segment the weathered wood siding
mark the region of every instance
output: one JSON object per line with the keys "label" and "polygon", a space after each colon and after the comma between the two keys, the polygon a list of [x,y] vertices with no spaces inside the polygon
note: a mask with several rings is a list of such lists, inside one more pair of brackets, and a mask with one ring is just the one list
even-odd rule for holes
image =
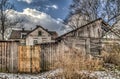
{"label": "weathered wood siding", "polygon": [[17,47],[18,49],[18,42],[12,41],[0,41],[0,71],[3,72],[17,72],[17,68],[18,69],[17,67],[18,55],[17,51],[18,53]]}
{"label": "weathered wood siding", "polygon": [[[102,23],[101,24],[102,20],[99,20],[95,21],[91,23],[85,24],[87,25],[82,26],[78,29],[76,29],[63,35],[64,36],[58,37],[57,41],[58,40],[62,40],[61,41],[65,42],[65,40],[68,40],[66,42],[71,42],[71,45],[74,47],[76,47],[82,50],[86,50],[82,52],[86,52],[84,53],[89,54],[97,55],[101,52],[99,50],[101,49],[98,47],[101,47],[97,45],[101,43],[102,32],[103,34]],[[78,43],[79,45],[79,46],[74,44],[74,43]]]}
{"label": "weathered wood siding", "polygon": [[18,72],[32,73],[36,73],[40,72],[40,46],[19,46],[18,59]]}
{"label": "weathered wood siding", "polygon": [[[71,47],[72,45],[71,41],[70,43],[66,42],[68,43],[64,42],[51,42],[53,43],[48,43],[40,44],[41,52],[40,51],[41,55],[41,67],[42,71],[45,71],[53,69],[55,67],[55,63],[59,61],[60,58],[61,60],[60,56],[63,55],[65,54],[63,53],[74,53],[70,51],[75,48]],[[85,53],[85,49],[86,45],[85,42],[86,44],[86,40],[82,39],[84,40],[79,40],[79,41],[83,42],[79,44],[78,41],[74,42],[74,45],[79,45],[78,46],[78,48],[80,44],[81,48],[79,51],[83,50],[81,51],[83,52],[79,52],[83,54]],[[77,46],[76,47],[75,49],[77,49]],[[68,40],[63,40],[66,41]]]}
{"label": "weathered wood siding", "polygon": [[[47,42],[51,42],[55,41],[51,39],[52,37],[50,34],[41,28],[39,28],[35,30],[28,35],[26,39],[26,45],[34,45],[34,40],[37,40],[39,45],[40,42],[41,43]],[[39,31],[43,32],[42,33],[42,35],[40,37],[38,34]]]}
{"label": "weathered wood siding", "polygon": [[61,49],[62,52],[62,47],[60,49],[59,47],[58,43],[54,42],[56,43],[45,43],[40,45],[41,51],[41,67],[42,71],[44,71],[52,69],[53,65],[54,67],[54,61],[58,58],[55,58],[55,55],[60,53],[60,50]]}

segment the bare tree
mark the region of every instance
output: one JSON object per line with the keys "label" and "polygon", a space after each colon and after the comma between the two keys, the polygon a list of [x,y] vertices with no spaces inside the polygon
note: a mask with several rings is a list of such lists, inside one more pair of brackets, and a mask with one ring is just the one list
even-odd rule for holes
{"label": "bare tree", "polygon": [[98,18],[97,13],[98,13],[97,9],[99,8],[99,0],[88,0],[90,1],[86,0],[73,0],[73,2],[70,7],[71,11],[67,18],[65,20],[65,24],[69,25],[71,27],[69,28],[75,29],[89,22],[90,21],[95,19]]}
{"label": "bare tree", "polygon": [[[85,24],[90,21],[94,20],[98,18],[101,18],[112,25],[114,24],[115,25],[119,20],[120,19],[116,17],[120,15],[120,4],[119,2],[120,0],[73,0],[73,2],[70,7],[70,11],[71,9],[69,16],[65,19],[68,21],[65,21],[67,25],[68,24],[71,28],[71,25],[73,30],[74,28],[72,27],[79,27]],[[75,15],[77,15],[76,21],[74,18],[73,20],[73,16],[75,19]],[[78,24],[79,22],[79,26]]]}
{"label": "bare tree", "polygon": [[14,26],[18,23],[22,21],[22,20],[15,18],[14,20],[12,17],[12,21],[9,17],[8,18],[10,10],[13,9],[14,9],[14,5],[13,5],[8,1],[10,0],[0,0],[0,32],[2,36],[2,40],[5,40],[5,32],[8,28],[12,28],[12,26]]}
{"label": "bare tree", "polygon": [[78,28],[78,27],[83,25],[89,22],[88,17],[87,16],[83,16],[80,14],[75,14],[73,15],[66,20],[67,22],[66,23],[71,29],[75,29]]}

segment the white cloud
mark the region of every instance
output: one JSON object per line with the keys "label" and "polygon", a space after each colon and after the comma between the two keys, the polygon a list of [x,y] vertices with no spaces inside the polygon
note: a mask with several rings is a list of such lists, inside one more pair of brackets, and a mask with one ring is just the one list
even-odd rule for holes
{"label": "white cloud", "polygon": [[17,1],[22,1],[28,3],[28,4],[32,3],[33,0],[19,0]]}
{"label": "white cloud", "polygon": [[60,24],[58,23],[63,23],[63,20],[61,18],[57,18],[57,23]]}
{"label": "white cloud", "polygon": [[60,23],[61,19],[56,20],[49,15],[43,12],[38,11],[35,9],[34,9],[27,8],[22,11],[24,12],[19,12],[12,10],[11,11],[9,14],[10,16],[9,17],[13,18],[17,18],[24,19],[24,21],[16,26],[21,26],[22,24],[24,28],[25,27],[27,29],[35,28],[37,26],[35,25],[40,25],[47,29],[52,31],[56,31],[60,34],[63,34],[64,32],[64,31],[60,29],[64,26],[61,22]]}
{"label": "white cloud", "polygon": [[58,7],[59,6],[55,5],[50,6],[54,8],[54,9],[58,9]]}
{"label": "white cloud", "polygon": [[46,8],[58,9],[58,6],[54,4],[55,5],[47,5]]}

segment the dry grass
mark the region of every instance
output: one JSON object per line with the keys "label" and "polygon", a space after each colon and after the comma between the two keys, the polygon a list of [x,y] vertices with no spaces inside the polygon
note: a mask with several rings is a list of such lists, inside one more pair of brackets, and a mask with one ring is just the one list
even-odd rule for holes
{"label": "dry grass", "polygon": [[[99,70],[103,69],[103,64],[106,63],[110,63],[120,66],[120,46],[118,45],[112,45],[107,48],[105,48],[105,49],[102,53],[103,60],[99,60],[101,59],[99,58],[96,57],[96,58],[90,55],[86,55],[82,52],[81,51],[74,48],[70,48],[70,50],[66,52],[61,51],[58,55],[57,53],[53,59],[58,59],[54,61],[57,61],[55,62],[54,62],[54,66],[50,67],[53,69],[58,69],[60,68],[64,71],[60,74],[58,75],[62,75],[66,78],[64,79],[78,79],[79,76],[79,79],[96,79],[98,78],[94,77],[91,78],[89,74],[93,71]],[[80,73],[84,70],[88,72],[87,74],[83,73]]]}
{"label": "dry grass", "polygon": [[[82,77],[83,76],[84,78],[84,75],[79,73],[80,71],[85,70],[92,72],[90,71],[92,71],[101,69],[103,64],[101,59],[100,61],[98,58],[94,58],[90,55],[87,55],[87,56],[83,54],[80,50],[78,50],[71,48],[70,51],[66,52],[68,53],[61,52],[61,54],[55,56],[58,58],[58,59],[54,66],[55,69],[60,68],[64,69],[63,70],[63,74],[66,79],[70,79],[70,78],[75,76],[78,75],[80,76],[78,77]],[[85,79],[87,79],[86,77]]]}
{"label": "dry grass", "polygon": [[[113,45],[109,44],[111,45],[107,46],[109,48],[105,48],[105,49],[102,53],[103,58],[105,63],[110,63],[115,65],[120,66],[120,45],[116,44],[111,44]],[[108,49],[110,50],[107,50]]]}

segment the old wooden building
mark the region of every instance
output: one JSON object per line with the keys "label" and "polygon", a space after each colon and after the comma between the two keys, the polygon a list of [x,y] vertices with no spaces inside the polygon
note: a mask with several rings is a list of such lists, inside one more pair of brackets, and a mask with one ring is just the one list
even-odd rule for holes
{"label": "old wooden building", "polygon": [[[35,27],[37,28],[32,31],[27,33],[26,32],[27,36],[25,34],[26,40],[26,44],[28,40],[29,42],[33,44],[28,44],[30,46],[22,45],[22,47],[19,41],[1,41],[0,42],[0,68],[3,73],[3,71],[16,72],[29,72],[33,73],[42,71],[49,70],[53,67],[54,67],[54,62],[56,62],[59,58],[62,53],[71,52],[73,53],[72,49],[78,50],[80,53],[87,54],[92,54],[93,56],[100,55],[102,50],[108,42],[109,43],[115,43],[120,44],[120,36],[117,30],[114,29],[108,24],[101,19],[97,19],[97,20],[91,22],[78,28],[73,30],[58,37],[57,38],[53,37],[55,40],[54,41],[48,40],[48,42],[42,42],[39,38],[42,37],[40,38],[46,37],[46,41],[50,38],[53,39],[50,37],[55,35],[52,34],[48,31],[40,27]],[[39,43],[39,41],[41,42],[36,45],[33,45],[34,37],[36,41],[36,37]],[[19,34],[19,40],[21,39],[21,31]],[[38,32],[42,30],[42,34]],[[39,33],[40,35],[40,36],[38,35]],[[22,38],[24,35],[23,33],[23,35]]]}
{"label": "old wooden building", "polygon": [[[102,47],[104,43],[105,42],[109,42],[110,40],[115,42],[116,41],[119,43],[119,34],[117,34],[113,29],[112,31],[111,26],[104,21],[100,18],[87,24],[80,27],[69,32],[62,35],[55,40],[62,42],[63,42],[66,47],[67,45],[67,48],[71,48],[70,47],[81,50],[81,51],[87,53],[85,54],[99,55],[101,53]],[[116,38],[117,40],[115,40]]]}
{"label": "old wooden building", "polygon": [[10,36],[9,40],[15,40],[19,41],[22,45],[32,45],[48,42],[55,42],[54,38],[55,39],[58,35],[57,32],[53,31],[48,31],[50,30],[46,29],[39,25],[37,25],[36,28],[35,28],[32,30],[25,30],[24,28],[21,30],[13,30]]}

